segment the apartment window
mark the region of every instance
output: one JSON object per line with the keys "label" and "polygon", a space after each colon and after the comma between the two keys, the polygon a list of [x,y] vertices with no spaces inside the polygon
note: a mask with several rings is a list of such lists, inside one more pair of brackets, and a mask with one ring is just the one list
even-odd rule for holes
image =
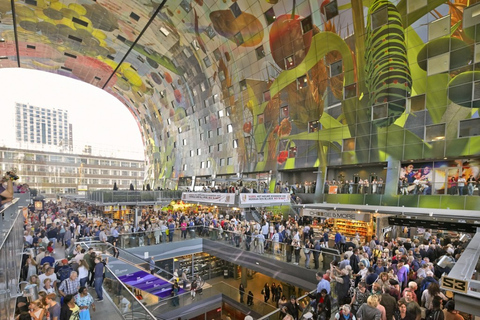
{"label": "apartment window", "polygon": [[265,53],[263,45],[260,46],[255,49],[257,60],[259,60],[265,57]]}
{"label": "apartment window", "polygon": [[295,66],[294,61],[294,55],[289,55],[291,56],[286,57],[284,60],[285,69],[287,70],[291,69]]}
{"label": "apartment window", "polygon": [[266,18],[267,26],[268,26],[274,22],[275,22],[276,18],[276,16],[273,7],[271,7],[271,8],[264,12],[265,20]]}
{"label": "apartment window", "polygon": [[438,124],[427,126],[425,128],[425,141],[438,141],[445,140],[445,127],[446,129],[445,123],[441,123],[443,124]]}
{"label": "apartment window", "polygon": [[372,106],[372,113],[371,118],[372,120],[376,120],[383,119],[388,117],[388,104],[386,103],[378,105],[376,105]]}
{"label": "apartment window", "polygon": [[183,169],[184,171],[187,170],[187,164],[183,164]]}
{"label": "apartment window", "polygon": [[411,13],[426,6],[428,0],[407,0],[407,12],[410,13]]}
{"label": "apartment window", "polygon": [[173,148],[176,148],[177,147],[177,143],[175,141],[173,144]]}
{"label": "apartment window", "polygon": [[220,158],[220,166],[225,166],[225,158]]}
{"label": "apartment window", "polygon": [[224,110],[219,110],[218,113],[218,117],[220,118],[224,116]]}
{"label": "apartment window", "polygon": [[308,85],[308,81],[306,75],[297,78],[297,89],[300,90],[307,87]]}
{"label": "apartment window", "polygon": [[215,146],[211,145],[209,147],[209,153],[210,153],[214,152],[214,147]]}
{"label": "apartment window", "polygon": [[211,162],[209,159],[207,162],[207,166],[205,167],[210,168],[211,166]]}
{"label": "apartment window", "polygon": [[219,136],[223,135],[223,130],[220,126],[218,129],[217,127],[217,136]]}
{"label": "apartment window", "polygon": [[320,130],[320,124],[318,120],[314,120],[316,121],[310,121],[308,125],[308,131],[309,133],[316,132]]}
{"label": "apartment window", "polygon": [[387,6],[383,6],[382,8],[378,10],[371,14],[371,26],[372,30],[374,30],[388,23],[388,8]]}
{"label": "apartment window", "polygon": [[222,143],[218,143],[220,144],[217,144],[217,150],[218,152],[222,151],[223,147],[222,148]]}
{"label": "apartment window", "polygon": [[288,154],[288,157],[291,158],[295,158],[297,153],[297,147],[295,146],[291,147],[289,147],[288,152],[289,150]]}
{"label": "apartment window", "polygon": [[204,119],[204,123],[207,124],[208,122],[208,116],[205,116]]}
{"label": "apartment window", "polygon": [[459,138],[475,136],[479,136],[480,134],[480,118],[473,118],[475,119],[461,120],[459,123]]}
{"label": "apartment window", "polygon": [[184,139],[182,141],[183,146],[186,146],[187,145],[187,141],[188,140]]}
{"label": "apartment window", "polygon": [[233,132],[233,128],[232,124],[228,124],[227,127],[227,133],[229,133]]}
{"label": "apartment window", "polygon": [[356,83],[349,85],[344,87],[344,99],[348,99],[356,97],[357,93],[356,92]]}
{"label": "apartment window", "polygon": [[200,133],[200,140],[203,141],[204,139],[204,133]]}
{"label": "apartment window", "polygon": [[129,172],[127,171],[122,171],[122,175],[125,176],[129,176]]}
{"label": "apartment window", "polygon": [[194,150],[190,150],[190,157],[193,157],[195,153],[194,154]]}
{"label": "apartment window", "polygon": [[233,158],[232,157],[228,157],[227,160],[227,165],[233,165]]}
{"label": "apartment window", "polygon": [[308,32],[313,29],[313,26],[312,19],[311,15],[303,19],[302,20],[301,22],[302,26],[302,30],[304,34]]}
{"label": "apartment window", "polygon": [[348,151],[355,151],[355,138],[350,138],[346,139],[343,139],[343,146],[342,150],[345,152]]}
{"label": "apartment window", "polygon": [[238,139],[234,139],[233,142],[233,148],[238,148]]}
{"label": "apartment window", "polygon": [[209,130],[207,134],[208,139],[209,138],[212,138],[213,136],[213,131],[211,130]]}
{"label": "apartment window", "polygon": [[200,163],[200,168],[203,169],[205,168],[205,163],[206,162],[202,161]]}
{"label": "apartment window", "polygon": [[425,94],[421,94],[423,95],[417,95],[410,98],[410,111],[412,112],[423,111],[425,108]]}
{"label": "apartment window", "polygon": [[323,13],[325,16],[327,21],[331,19],[338,15],[338,7],[337,2],[338,1],[334,0],[332,1],[331,1],[327,4],[324,6],[322,14]]}
{"label": "apartment window", "polygon": [[197,155],[201,155],[201,153],[202,153],[200,148],[198,148],[197,151]]}
{"label": "apartment window", "polygon": [[240,86],[240,90],[243,91],[247,89],[247,84],[246,79],[244,79],[239,82]]}

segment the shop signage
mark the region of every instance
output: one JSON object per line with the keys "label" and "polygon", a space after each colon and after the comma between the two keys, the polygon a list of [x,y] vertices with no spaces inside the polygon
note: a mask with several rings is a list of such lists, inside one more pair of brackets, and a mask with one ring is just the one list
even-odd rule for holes
{"label": "shop signage", "polygon": [[235,204],[235,194],[231,193],[207,193],[187,192],[183,192],[182,195],[182,200],[184,201],[204,203],[219,204]]}
{"label": "shop signage", "polygon": [[452,290],[459,291],[465,293],[467,293],[468,289],[468,281],[461,280],[443,276],[442,279],[442,288],[446,289],[447,290]]}
{"label": "shop signage", "polygon": [[307,209],[303,209],[303,215],[305,216],[309,216],[323,218],[345,219],[346,220],[369,221],[370,219],[370,214],[358,214],[354,212],[347,212],[327,211]]}
{"label": "shop signage", "polygon": [[290,203],[290,194],[286,193],[272,193],[274,194],[268,193],[241,193],[240,196],[240,204],[264,204],[269,203],[267,204],[278,203],[278,204],[285,203]]}

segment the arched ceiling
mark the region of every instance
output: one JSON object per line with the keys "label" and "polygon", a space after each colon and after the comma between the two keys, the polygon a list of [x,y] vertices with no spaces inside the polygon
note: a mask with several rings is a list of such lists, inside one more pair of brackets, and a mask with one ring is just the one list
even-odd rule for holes
{"label": "arched ceiling", "polygon": [[[421,94],[431,89],[421,84],[427,81],[444,86],[427,94],[426,109],[437,106],[439,101],[445,101],[445,88],[449,75],[441,70],[431,75],[425,72],[425,62],[417,63],[418,52],[429,40],[422,26],[450,14],[451,30],[444,35],[470,48],[476,40],[474,25],[464,32],[459,26],[464,7],[477,1],[456,1],[448,6],[445,0],[366,0],[360,1],[334,0],[86,0],[0,0],[0,67],[37,69],[77,79],[101,88],[115,96],[125,104],[137,121],[144,140],[148,170],[147,179],[153,186],[175,187],[179,177],[219,175],[324,166],[379,161],[386,161],[388,155],[402,161],[403,148],[390,148],[396,139],[369,139],[389,126],[400,129],[402,142],[403,131],[427,158],[433,156],[426,153],[422,136],[404,112],[406,101],[413,91]],[[371,104],[389,102],[386,119],[373,122],[370,116]],[[429,109],[431,121],[439,124],[446,109]],[[456,60],[460,66],[468,66],[469,59]],[[466,155],[477,152],[464,149],[454,152]],[[464,108],[461,116],[470,117],[469,108]],[[381,51],[386,45],[389,60]],[[477,107],[474,103],[461,106]],[[418,124],[422,134],[424,124]]]}

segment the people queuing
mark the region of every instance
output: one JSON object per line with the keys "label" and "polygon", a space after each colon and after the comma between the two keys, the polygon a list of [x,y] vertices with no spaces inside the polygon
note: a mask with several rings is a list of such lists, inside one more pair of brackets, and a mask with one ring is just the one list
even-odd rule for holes
{"label": "people queuing", "polygon": [[[89,227],[87,220],[76,215],[74,208],[62,207],[52,202],[45,202],[43,211],[35,212],[30,211],[24,220],[24,245],[25,253],[22,259],[22,266],[20,274],[21,280],[37,286],[40,299],[29,302],[22,297],[17,300],[17,319],[52,320],[64,320],[75,319],[88,320],[92,318],[90,312],[96,311],[94,299],[88,291],[87,286],[96,287],[97,302],[103,301],[102,287],[105,259],[94,252],[92,248],[87,251],[79,246],[75,247],[73,243],[82,237],[82,229]],[[55,260],[55,248],[65,247],[65,259]]]}

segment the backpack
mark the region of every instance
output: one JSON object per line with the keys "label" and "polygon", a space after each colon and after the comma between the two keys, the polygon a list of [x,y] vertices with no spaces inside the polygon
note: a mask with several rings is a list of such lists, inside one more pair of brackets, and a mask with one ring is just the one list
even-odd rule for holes
{"label": "backpack", "polygon": [[69,266],[65,267],[60,268],[58,272],[57,271],[57,276],[60,282],[62,282],[66,279],[70,277],[70,273],[74,270]]}
{"label": "backpack", "polygon": [[433,310],[429,312],[428,313],[425,319],[426,320],[442,320],[444,319],[444,315],[442,311],[443,310]]}

